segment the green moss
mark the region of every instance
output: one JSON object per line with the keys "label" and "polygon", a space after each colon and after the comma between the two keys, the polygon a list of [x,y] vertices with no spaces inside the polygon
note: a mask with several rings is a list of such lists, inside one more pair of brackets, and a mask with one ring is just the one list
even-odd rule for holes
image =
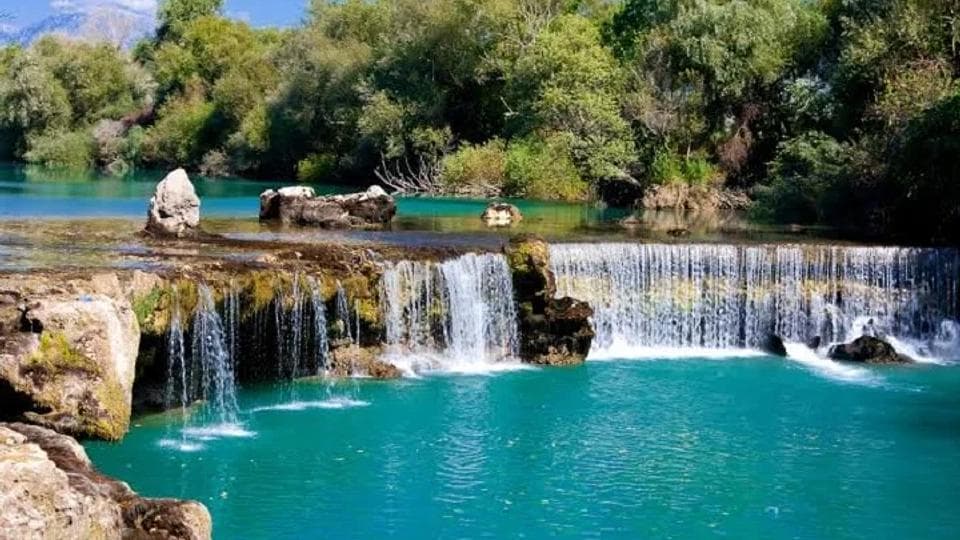
{"label": "green moss", "polygon": [[358,274],[343,278],[341,282],[350,303],[350,307],[356,310],[361,320],[369,326],[379,326],[381,314],[378,293],[379,287],[374,279],[366,275]]}
{"label": "green moss", "polygon": [[90,433],[107,440],[120,440],[129,428],[129,420],[130,404],[127,400],[119,385],[111,381],[103,381],[98,387],[95,394],[101,410],[94,417],[86,419]]}
{"label": "green moss", "polygon": [[154,313],[158,310],[163,291],[162,287],[156,286],[150,292],[144,295],[134,298],[133,305],[133,309],[137,318],[138,323],[142,329],[151,326]]}
{"label": "green moss", "polygon": [[62,371],[79,371],[96,375],[100,375],[100,368],[96,362],[72,348],[65,335],[59,332],[47,331],[40,336],[40,344],[38,350],[27,359],[26,364],[27,369],[42,370],[52,375]]}
{"label": "green moss", "polygon": [[278,287],[281,283],[278,275],[272,272],[253,272],[243,277],[245,278],[238,285],[245,291],[249,298],[252,312],[260,311],[268,307],[276,298]]}

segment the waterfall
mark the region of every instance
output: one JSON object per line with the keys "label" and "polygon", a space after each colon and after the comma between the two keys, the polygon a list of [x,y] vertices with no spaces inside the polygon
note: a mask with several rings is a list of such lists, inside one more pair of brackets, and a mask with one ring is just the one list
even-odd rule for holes
{"label": "waterfall", "polygon": [[239,357],[239,338],[240,316],[240,303],[239,290],[235,281],[231,280],[224,299],[224,312],[223,319],[225,328],[227,349],[231,365],[233,366],[234,371],[236,371]]}
{"label": "waterfall", "polygon": [[167,338],[167,379],[165,387],[164,408],[168,409],[178,406],[182,409],[184,416],[190,399],[188,392],[185,341],[181,320],[179,297],[174,293],[172,313]]}
{"label": "waterfall", "polygon": [[351,330],[351,321],[349,305],[346,293],[339,279],[336,284],[335,309],[335,328],[338,339],[346,339],[351,342],[355,340]]}
{"label": "waterfall", "polygon": [[327,333],[327,326],[326,309],[324,304],[319,286],[315,278],[311,277],[307,280],[310,291],[310,302],[312,314],[313,350],[313,356],[317,369],[317,374],[322,375],[326,370],[328,366],[329,356],[329,343]]}
{"label": "waterfall", "polygon": [[661,245],[616,243],[612,244],[559,244],[551,246],[551,267],[557,278],[558,295],[586,300],[595,308],[596,350],[619,346],[723,348],[760,346],[768,333],[775,333],[787,341],[804,342],[817,335],[826,343],[848,340],[861,334],[866,326],[880,334],[918,343],[924,354],[943,354],[956,349],[960,260],[957,250],[877,247],[807,246]]}
{"label": "waterfall", "polygon": [[449,368],[456,365],[485,365],[516,357],[518,348],[518,334],[510,270],[504,257],[498,254],[468,254],[458,258],[440,263],[412,261],[404,261],[388,265],[381,279],[381,294],[385,325],[385,339],[388,349],[395,354],[412,354],[429,362],[431,368]]}
{"label": "waterfall", "polygon": [[238,409],[233,365],[229,355],[222,319],[216,309],[211,291],[206,285],[199,285],[198,290],[198,301],[197,310],[194,316],[192,332],[192,355],[193,373],[199,394],[207,404],[207,409],[214,418],[224,424],[236,422]]}

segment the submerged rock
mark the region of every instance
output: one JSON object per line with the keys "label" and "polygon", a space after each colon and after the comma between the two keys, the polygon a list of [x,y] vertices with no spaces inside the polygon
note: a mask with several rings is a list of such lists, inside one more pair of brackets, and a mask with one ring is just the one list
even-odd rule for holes
{"label": "submerged rock", "polygon": [[0,497],[5,502],[0,507],[0,536],[23,539],[58,538],[164,538],[190,540],[203,540],[211,537],[211,518],[206,508],[198,502],[163,499],[148,499],[139,496],[125,483],[103,476],[94,469],[82,446],[73,439],[44,428],[17,423],[9,424],[0,423]]}
{"label": "submerged rock", "polygon": [[372,186],[365,192],[345,195],[317,196],[312,188],[303,186],[294,186],[273,190],[267,190],[260,195],[260,219],[264,221],[278,219],[285,224],[310,225],[328,229],[349,228],[379,228],[388,224],[396,213],[396,204],[394,199],[378,186]]}
{"label": "submerged rock", "polygon": [[[5,417],[24,420],[78,436],[115,440],[122,437],[129,425],[133,384],[140,337],[138,323],[128,300],[119,295],[97,293],[74,295],[52,291],[47,295],[31,298],[25,312],[0,305],[0,393],[5,401]],[[91,292],[99,289],[96,276],[89,280]]]}
{"label": "submerged rock", "polygon": [[873,364],[886,364],[913,363],[913,358],[897,352],[891,344],[879,338],[864,335],[847,344],[836,345],[830,348],[829,357],[835,360]]}
{"label": "submerged rock", "polygon": [[761,347],[763,351],[774,356],[785,357],[787,356],[787,352],[785,346],[781,337],[775,334],[768,334],[765,338]]}
{"label": "submerged rock", "polygon": [[499,202],[493,202],[489,204],[481,215],[481,218],[488,227],[499,227],[511,225],[522,220],[523,216],[517,207],[511,204]]}
{"label": "submerged rock", "polygon": [[585,302],[568,297],[556,298],[556,285],[549,261],[549,246],[543,239],[531,236],[514,238],[507,247],[506,253],[513,277],[514,293],[519,306],[520,354],[523,360],[530,363],[545,365],[568,365],[582,363],[588,354],[595,334],[589,320],[594,310]]}
{"label": "submerged rock", "polygon": [[158,236],[165,236],[181,238],[196,235],[199,226],[200,216],[200,201],[186,172],[182,169],[176,169],[170,173],[157,185],[154,196],[150,200],[147,223],[145,229],[148,233]]}

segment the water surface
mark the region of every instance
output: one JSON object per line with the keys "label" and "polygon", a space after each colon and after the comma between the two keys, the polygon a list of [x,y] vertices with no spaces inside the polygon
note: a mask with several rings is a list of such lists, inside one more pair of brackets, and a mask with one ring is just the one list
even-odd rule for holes
{"label": "water surface", "polygon": [[359,382],[330,387],[316,382],[242,389],[239,393],[242,429],[195,431],[181,452],[177,415],[141,419],[121,444],[87,443],[88,452],[103,472],[123,478],[144,495],[196,498],[211,508],[217,538],[717,538],[821,539],[950,538],[960,537],[960,501],[956,496],[960,463],[960,368],[938,366],[877,369],[868,377],[845,381],[803,363],[760,356],[728,359],[699,358],[590,362],[580,368],[514,371],[490,376],[434,376],[383,383]]}

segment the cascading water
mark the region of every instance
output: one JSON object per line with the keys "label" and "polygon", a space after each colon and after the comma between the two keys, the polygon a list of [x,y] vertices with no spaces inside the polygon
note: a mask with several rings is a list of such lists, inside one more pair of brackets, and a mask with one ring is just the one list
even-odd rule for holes
{"label": "cascading water", "polygon": [[171,319],[167,337],[167,376],[164,401],[165,409],[180,407],[185,420],[186,409],[189,405],[189,395],[184,332],[182,327],[179,298],[175,293],[173,304]]}
{"label": "cascading water", "polygon": [[239,354],[240,303],[239,290],[235,282],[231,281],[227,290],[224,296],[223,317],[227,350],[231,364],[235,372],[236,371]]}
{"label": "cascading water", "polygon": [[326,370],[328,366],[329,356],[329,342],[327,334],[327,326],[326,309],[322,297],[319,285],[314,277],[310,277],[307,281],[309,287],[312,316],[313,348],[313,356],[317,369],[317,374],[322,375]]}
{"label": "cascading water", "polygon": [[922,344],[924,354],[952,354],[957,352],[958,280],[960,261],[957,250],[869,247],[809,246],[655,245],[617,243],[613,244],[559,244],[551,246],[551,267],[556,276],[559,296],[571,296],[589,302],[595,310],[595,350],[619,347],[693,347],[715,349],[734,347],[758,348],[771,332],[787,341],[804,342],[818,335],[824,344],[846,340],[860,335],[866,327],[880,334]]}
{"label": "cascading water", "polygon": [[224,424],[236,423],[238,410],[236,398],[236,389],[233,365],[228,351],[222,319],[216,309],[211,291],[205,284],[198,287],[198,305],[193,322],[192,359],[194,384],[198,385],[198,394],[206,402],[208,415]]}
{"label": "cascading water", "polygon": [[[385,269],[381,283],[387,347],[395,355],[415,356],[430,368],[453,369],[460,367],[488,365],[516,357],[519,342],[510,271],[504,256],[496,254],[469,254],[440,263],[404,261],[390,265]],[[415,363],[414,369],[422,368],[422,363]]]}
{"label": "cascading water", "polygon": [[351,328],[351,320],[348,300],[346,292],[340,281],[337,281],[336,287],[335,306],[335,330],[337,339],[346,339],[352,342],[354,338]]}

